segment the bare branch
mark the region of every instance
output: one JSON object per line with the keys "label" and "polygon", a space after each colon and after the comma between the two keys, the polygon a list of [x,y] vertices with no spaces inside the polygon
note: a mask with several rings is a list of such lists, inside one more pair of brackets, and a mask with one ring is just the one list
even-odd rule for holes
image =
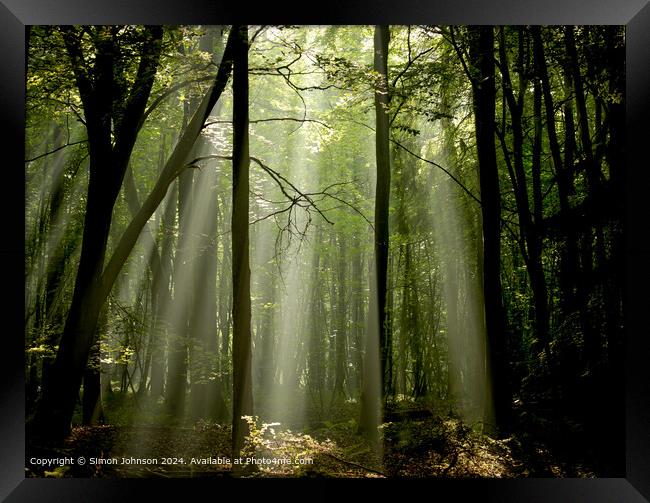
{"label": "bare branch", "polygon": [[[332,129],[332,127],[324,122],[314,119],[305,119],[286,117],[281,117],[279,118],[272,118],[252,120],[249,121],[250,124],[259,123],[279,121],[307,122],[310,122],[318,124],[329,129]],[[230,124],[233,122],[229,120],[219,120],[206,123],[204,127],[207,127],[216,124]]]}
{"label": "bare branch", "polygon": [[431,47],[417,54],[414,58],[410,59],[410,43],[409,46],[409,59],[404,67],[396,77],[392,81],[391,87],[395,87],[397,83],[404,75],[412,65],[416,61],[423,56],[434,50],[436,46]]}
{"label": "bare branch", "polygon": [[148,117],[161,103],[163,100],[176,91],[192,84],[204,81],[211,81],[215,79],[215,75],[211,75],[203,77],[189,80],[181,82],[171,87],[160,93],[146,110],[139,121],[137,128],[140,130]]}
{"label": "bare branch", "polygon": [[[390,138],[390,141],[410,154],[416,158],[424,162],[434,166],[440,169],[445,173],[460,187],[474,200],[479,204],[482,204],[480,199],[479,199],[459,180],[450,172],[445,168],[439,164],[433,161],[424,158],[413,152],[405,146],[393,138]],[[375,131],[374,128],[362,122],[357,121],[350,119],[350,121],[365,127],[371,130],[371,131]]]}
{"label": "bare branch", "polygon": [[85,139],[79,141],[65,144],[53,150],[24,161],[25,163],[29,163],[44,157],[52,154],[67,147],[83,143],[85,143],[89,140]]}

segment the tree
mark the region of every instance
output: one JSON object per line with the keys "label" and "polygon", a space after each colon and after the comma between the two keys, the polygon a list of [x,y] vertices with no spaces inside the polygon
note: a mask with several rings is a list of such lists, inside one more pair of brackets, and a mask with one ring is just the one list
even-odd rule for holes
{"label": "tree", "polygon": [[374,41],[375,47],[374,68],[377,73],[377,84],[375,92],[376,142],[376,168],[377,172],[375,206],[375,254],[377,281],[377,312],[380,334],[382,389],[382,397],[392,381],[391,374],[390,355],[392,343],[386,321],[386,296],[389,240],[388,217],[391,172],[390,167],[389,122],[388,57],[388,48],[390,36],[389,26],[377,25],[375,29],[375,36]]}
{"label": "tree", "polygon": [[506,350],[506,327],[502,296],[501,279],[501,240],[500,189],[495,144],[495,104],[494,35],[492,27],[469,27],[468,32],[470,47],[469,53],[471,69],[473,74],[472,85],[482,210],[483,226],[483,285],[488,352],[488,374],[492,376],[494,405],[494,421],[500,429],[505,430],[510,426],[511,416],[511,394],[508,373],[508,356]]}
{"label": "tree", "polygon": [[90,175],[80,261],[71,305],[56,358],[44,390],[35,421],[38,429],[52,438],[61,438],[68,433],[72,414],[94,336],[100,310],[103,303],[98,287],[104,262],[113,209],[137,135],[138,123],[144,112],[154,79],[160,55],[163,31],[161,27],[149,27],[142,30],[138,70],[134,84],[127,90],[123,79],[126,69],[122,61],[118,61],[119,49],[117,43],[118,27],[98,27],[89,32],[95,48],[94,63],[91,67],[86,62],[82,49],[83,32],[71,27],[61,29],[83,105],[87,131],[90,156]]}
{"label": "tree", "polygon": [[232,441],[234,457],[238,457],[244,445],[244,440],[248,432],[248,426],[243,416],[252,416],[253,410],[251,355],[251,313],[249,247],[249,200],[249,173],[250,159],[249,155],[248,108],[248,25],[242,25],[231,28],[235,34],[233,50],[233,172],[232,249],[233,321],[233,432]]}
{"label": "tree", "polygon": [[[389,237],[388,230],[388,216],[390,187],[389,110],[389,94],[387,73],[388,49],[390,35],[389,26],[375,26],[374,42],[374,68],[376,73],[375,100],[376,136],[375,140],[376,156],[376,184],[374,230],[374,256],[370,273],[370,302],[366,338],[366,349],[364,367],[364,389],[362,398],[361,427],[374,440],[378,424],[382,397],[391,380],[389,374],[391,370],[388,363],[391,343],[386,325],[386,297]],[[379,354],[379,382],[375,382],[374,376],[376,367],[374,360],[376,343]]]}

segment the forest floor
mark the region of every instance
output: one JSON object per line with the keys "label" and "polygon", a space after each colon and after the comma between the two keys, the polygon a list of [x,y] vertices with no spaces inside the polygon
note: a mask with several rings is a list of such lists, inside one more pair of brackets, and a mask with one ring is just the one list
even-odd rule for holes
{"label": "forest floor", "polygon": [[[305,434],[279,428],[277,423],[265,424],[252,421],[249,449],[243,456],[252,456],[267,463],[258,462],[256,470],[242,472],[246,477],[327,477],[348,478],[371,477],[488,477],[492,478],[529,477],[584,477],[595,476],[589,470],[557,459],[543,445],[521,441],[517,436],[496,440],[474,431],[455,418],[430,416],[413,420],[390,422],[382,427],[383,453],[377,453],[363,437],[357,434],[355,421],[321,423]],[[151,426],[110,426],[76,427],[62,446],[29,445],[27,451],[26,477],[94,477],[113,478],[230,477],[233,473],[230,445],[231,427],[200,421],[192,427]],[[42,467],[29,462],[32,457],[49,459],[67,457],[75,461],[64,466]],[[82,456],[86,464],[77,462]]]}

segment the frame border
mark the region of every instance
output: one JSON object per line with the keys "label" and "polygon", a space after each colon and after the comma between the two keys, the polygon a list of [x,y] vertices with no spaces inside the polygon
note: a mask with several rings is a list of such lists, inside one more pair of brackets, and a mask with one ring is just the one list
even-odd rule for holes
{"label": "frame border", "polygon": [[[0,368],[0,402],[4,413],[0,415],[0,498],[13,502],[134,500],[160,494],[166,499],[187,497],[190,484],[187,480],[77,479],[24,479],[25,422],[24,399],[24,272],[24,210],[25,26],[41,24],[215,24],[242,22],[253,24],[403,24],[626,24],[626,143],[627,147],[625,236],[626,242],[626,296],[625,301],[626,359],[626,478],[576,479],[408,479],[409,485],[462,499],[473,496],[486,501],[570,501],[575,502],[650,501],[650,379],[647,370],[650,342],[643,315],[648,308],[650,277],[650,245],[644,242],[646,188],[650,185],[645,147],[650,137],[650,5],[647,0],[546,0],[507,0],[496,3],[485,0],[440,0],[436,3],[424,0],[401,0],[398,5],[390,0],[354,0],[342,6],[327,2],[308,12],[303,5],[282,8],[270,1],[261,7],[217,0],[139,0],[57,0],[0,0],[0,101],[3,123],[8,126],[3,136],[6,189],[0,200],[0,215],[5,216],[0,251],[4,298],[0,306],[3,322],[5,357]],[[226,480],[192,480],[191,490],[214,494]],[[335,495],[348,482],[332,481],[326,485]],[[278,483],[255,480],[254,484]],[[385,490],[381,481],[375,488]],[[290,484],[304,484],[301,479]]]}

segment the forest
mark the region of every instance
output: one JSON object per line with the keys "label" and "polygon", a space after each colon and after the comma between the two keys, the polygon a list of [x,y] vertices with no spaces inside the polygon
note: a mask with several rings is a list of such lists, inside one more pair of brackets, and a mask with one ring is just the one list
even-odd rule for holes
{"label": "forest", "polygon": [[621,26],[107,26],[31,26],[27,28],[25,167],[25,317],[26,477],[622,477],[625,469],[624,356],[625,29]]}

